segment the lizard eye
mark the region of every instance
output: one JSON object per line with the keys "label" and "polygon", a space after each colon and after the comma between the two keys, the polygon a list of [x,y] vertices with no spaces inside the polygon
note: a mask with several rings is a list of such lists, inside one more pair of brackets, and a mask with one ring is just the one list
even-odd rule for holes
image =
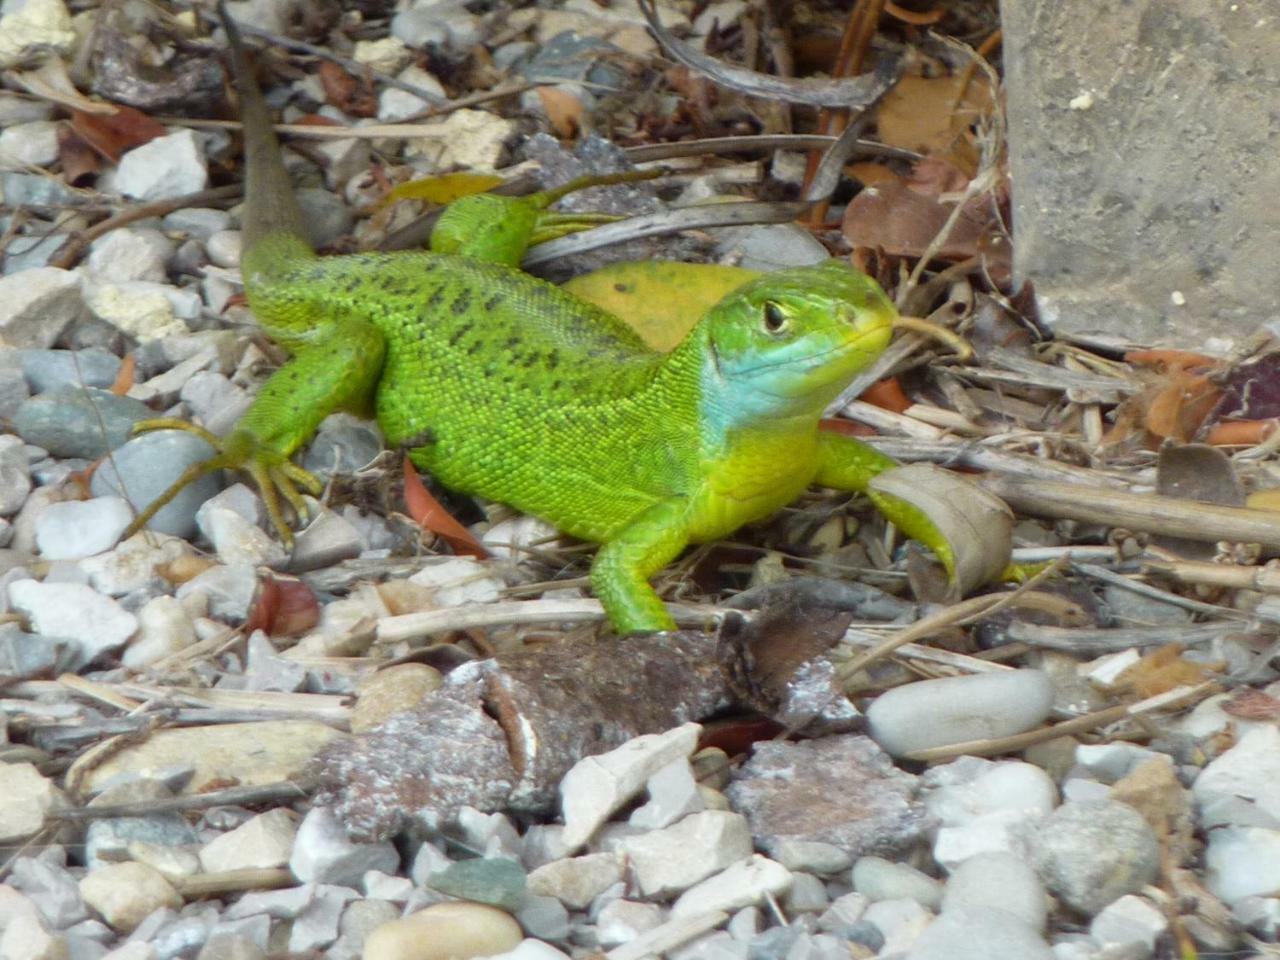
{"label": "lizard eye", "polygon": [[763,308],[763,327],[769,334],[779,334],[787,327],[789,319],[779,304],[773,301],[766,301]]}

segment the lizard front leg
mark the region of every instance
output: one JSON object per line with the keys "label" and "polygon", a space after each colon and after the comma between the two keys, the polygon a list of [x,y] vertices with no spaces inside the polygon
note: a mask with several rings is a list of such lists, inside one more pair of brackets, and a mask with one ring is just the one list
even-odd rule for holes
{"label": "lizard front leg", "polygon": [[138,431],[174,427],[199,433],[219,451],[206,462],[194,465],[139,514],[125,533],[125,538],[143,527],[158,510],[198,477],[218,469],[245,469],[260,489],[271,521],[287,546],[294,541],[279,500],[283,495],[299,517],[306,513],[298,486],[314,494],[320,492],[320,483],[310,474],[290,461],[290,456],[313,436],[321,421],[331,413],[342,410],[357,412],[371,408],[385,350],[383,334],[363,319],[346,317],[326,320],[315,328],[319,335],[299,346],[294,356],[264,384],[250,408],[226,437],[218,438],[186,422],[166,419],[138,423]]}
{"label": "lizard front leg", "polygon": [[839,434],[824,431],[819,433],[818,444],[819,467],[814,482],[822,486],[865,494],[885,517],[906,535],[930,548],[942,563],[953,580],[955,575],[955,557],[951,546],[931,519],[917,507],[895,496],[871,490],[867,487],[871,479],[882,472],[900,466],[896,461],[858,440]]}
{"label": "lizard front leg", "polygon": [[593,589],[615,629],[621,635],[642,632],[675,630],[675,622],[648,581],[651,576],[675,558],[688,543],[686,515],[687,503],[682,497],[658,502],[644,511],[601,547],[592,565],[590,577]]}

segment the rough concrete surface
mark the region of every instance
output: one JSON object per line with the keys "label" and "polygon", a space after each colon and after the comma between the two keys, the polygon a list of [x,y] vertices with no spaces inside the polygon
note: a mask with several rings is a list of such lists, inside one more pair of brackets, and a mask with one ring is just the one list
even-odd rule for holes
{"label": "rough concrete surface", "polygon": [[1273,0],[1002,0],[1017,278],[1033,280],[1044,320],[1059,331],[1102,330],[1140,341],[1187,345],[1215,337],[1241,338],[1267,323],[1280,328],[1280,41],[1280,4]]}

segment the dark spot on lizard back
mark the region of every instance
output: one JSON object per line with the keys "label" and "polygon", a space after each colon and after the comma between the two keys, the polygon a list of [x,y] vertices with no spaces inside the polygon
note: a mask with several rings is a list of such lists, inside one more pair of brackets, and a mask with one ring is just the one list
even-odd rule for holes
{"label": "dark spot on lizard back", "polygon": [[428,310],[436,310],[444,300],[445,292],[443,287],[439,287],[432,292],[425,305]]}
{"label": "dark spot on lizard back", "polygon": [[470,308],[472,295],[470,290],[463,288],[457,295],[449,307],[454,316],[460,316],[467,312]]}
{"label": "dark spot on lizard back", "polygon": [[450,335],[447,342],[450,347],[455,347],[472,331],[472,323],[465,322],[458,325]]}
{"label": "dark spot on lizard back", "polygon": [[483,307],[486,312],[492,312],[502,303],[506,300],[506,295],[499,293],[495,293],[483,302]]}

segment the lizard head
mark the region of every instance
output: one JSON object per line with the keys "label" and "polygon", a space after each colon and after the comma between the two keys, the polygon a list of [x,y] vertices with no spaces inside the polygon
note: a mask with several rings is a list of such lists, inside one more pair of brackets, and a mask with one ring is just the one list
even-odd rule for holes
{"label": "lizard head", "polygon": [[774,272],[754,280],[724,297],[702,320],[712,363],[708,372],[736,403],[752,408],[741,412],[757,415],[789,415],[823,408],[848,384],[856,372],[874,360],[888,345],[897,310],[874,280],[833,259],[819,265]]}

